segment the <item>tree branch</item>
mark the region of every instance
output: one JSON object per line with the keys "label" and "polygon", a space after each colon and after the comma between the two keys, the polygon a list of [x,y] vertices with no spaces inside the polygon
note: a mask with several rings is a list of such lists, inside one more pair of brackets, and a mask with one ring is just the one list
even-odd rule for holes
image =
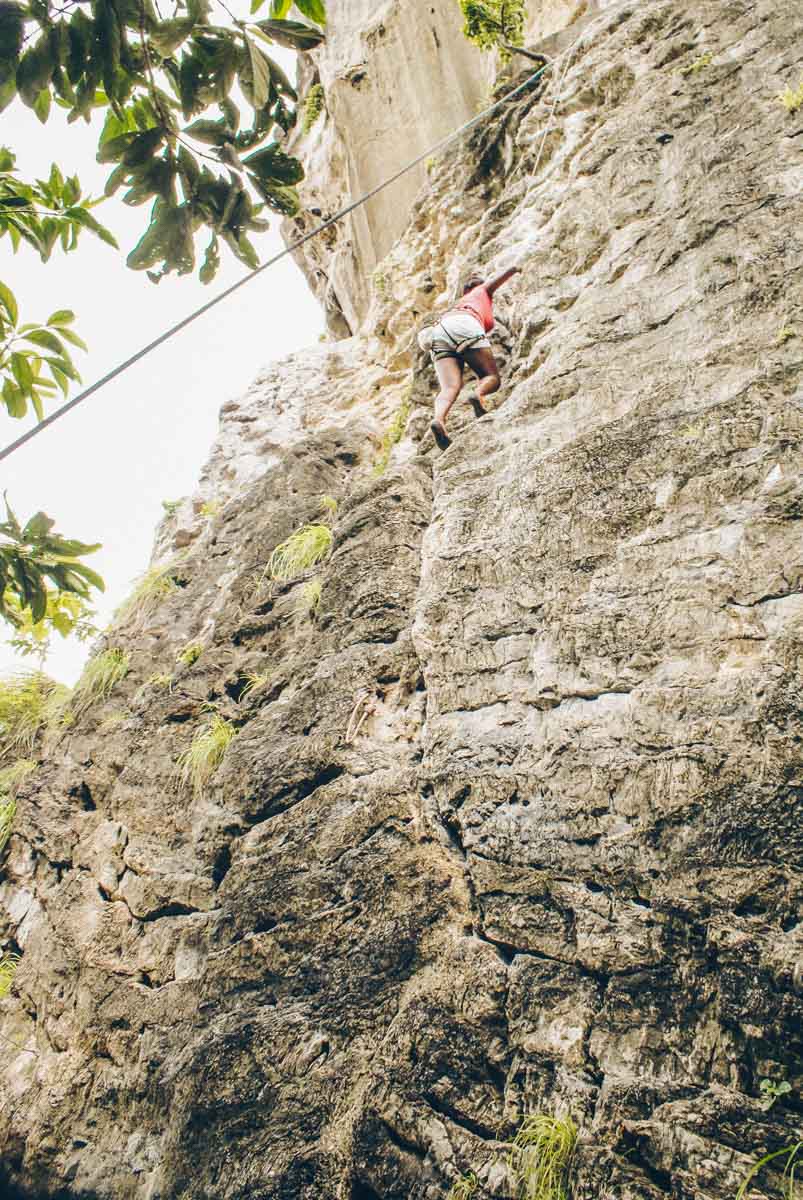
{"label": "tree branch", "polygon": [[504,40],[500,40],[500,46],[509,53],[523,56],[532,61],[540,63],[544,66],[548,65],[550,60],[543,55],[532,52],[522,47],[516,46]]}

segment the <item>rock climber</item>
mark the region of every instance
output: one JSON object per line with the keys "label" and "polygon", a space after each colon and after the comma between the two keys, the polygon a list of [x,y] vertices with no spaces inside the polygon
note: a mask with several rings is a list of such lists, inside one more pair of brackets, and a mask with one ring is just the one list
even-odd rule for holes
{"label": "rock climber", "polygon": [[434,415],[431,427],[436,443],[442,451],[452,443],[446,432],[446,418],[462,387],[464,363],[470,367],[479,380],[476,393],[468,398],[478,419],[486,413],[482,400],[497,391],[500,385],[499,369],[487,335],[494,328],[493,297],[496,291],[513,276],[521,272],[521,267],[513,266],[488,282],[474,273],[465,283],[461,300],[433,325],[419,333],[419,346],[431,352],[441,389],[435,400]]}

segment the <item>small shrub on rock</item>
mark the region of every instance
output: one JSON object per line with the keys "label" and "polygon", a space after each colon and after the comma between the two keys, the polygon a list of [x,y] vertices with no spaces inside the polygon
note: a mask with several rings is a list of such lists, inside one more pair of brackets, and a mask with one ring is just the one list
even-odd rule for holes
{"label": "small shrub on rock", "polygon": [[803,105],[803,81],[802,79],[797,89],[787,86],[777,97],[778,101],[783,104],[789,114],[795,114]]}
{"label": "small shrub on rock", "polygon": [[410,400],[407,396],[402,402],[393,417],[382,439],[380,454],[374,466],[374,477],[382,476],[387,468],[394,446],[399,443],[404,435],[411,412]]}
{"label": "small shrub on rock", "polygon": [[286,581],[292,579],[323,560],[330,552],[333,540],[332,530],[322,523],[314,523],[302,527],[274,549],[268,564],[268,573],[274,581]]}
{"label": "small shrub on rock", "polygon": [[127,674],[130,668],[130,655],[118,648],[111,648],[102,652],[88,663],[72,694],[71,705],[73,713],[78,718],[96,703],[106,700],[115,687]]}
{"label": "small shrub on rock", "polygon": [[141,630],[163,601],[179,590],[174,574],[176,567],[175,561],[153,566],[138,579],[131,594],[118,609],[115,615],[118,620],[131,620],[135,630]]}
{"label": "small shrub on rock", "polygon": [[203,653],[203,645],[197,643],[188,643],[179,653],[176,660],[183,665],[190,667],[196,663]]}
{"label": "small shrub on rock", "polygon": [[312,616],[317,610],[320,603],[322,592],[322,583],[320,579],[313,579],[301,586],[297,610],[298,616]]}
{"label": "small shrub on rock", "polygon": [[576,1126],[570,1117],[560,1118],[541,1113],[529,1116],[524,1120],[510,1146],[507,1162],[516,1176],[522,1200],[567,1200],[567,1175],[578,1132]]}
{"label": "small shrub on rock", "polygon": [[222,762],[229,744],[236,735],[235,727],[215,712],[208,724],[197,731],[189,748],[179,759],[180,780],[183,787],[191,787],[196,796],[200,796],[206,784]]}
{"label": "small shrub on rock", "polygon": [[0,1000],[9,994],[12,987],[19,960],[19,956],[15,954],[4,954],[0,960]]}
{"label": "small shrub on rock", "polygon": [[310,89],[305,97],[302,124],[302,131],[304,135],[308,134],[316,123],[324,110],[325,100],[324,88],[320,83],[316,83]]}
{"label": "small shrub on rock", "polygon": [[58,720],[70,695],[70,689],[57,683],[41,672],[31,672],[12,675],[0,681],[0,762],[15,759],[30,753],[39,735],[47,731],[48,727]]}

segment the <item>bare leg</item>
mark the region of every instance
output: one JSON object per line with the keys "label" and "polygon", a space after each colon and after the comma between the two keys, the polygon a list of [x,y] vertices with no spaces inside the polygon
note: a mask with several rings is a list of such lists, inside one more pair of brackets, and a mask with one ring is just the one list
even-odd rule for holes
{"label": "bare leg", "polygon": [[447,416],[459,393],[462,386],[462,362],[454,358],[444,358],[436,360],[435,365],[441,389],[435,401],[434,412],[434,420],[430,425],[437,444],[441,450],[445,450],[450,443],[445,426]]}
{"label": "bare leg", "polygon": [[457,398],[462,387],[463,379],[462,364],[457,358],[441,358],[434,363],[441,389],[435,401],[434,411],[435,421],[444,429],[449,411]]}
{"label": "bare leg", "polygon": [[486,411],[483,404],[484,398],[496,392],[500,386],[499,369],[493,351],[487,348],[469,349],[464,353],[466,361],[479,380],[477,387],[477,399],[471,398],[472,406],[477,416],[481,416]]}

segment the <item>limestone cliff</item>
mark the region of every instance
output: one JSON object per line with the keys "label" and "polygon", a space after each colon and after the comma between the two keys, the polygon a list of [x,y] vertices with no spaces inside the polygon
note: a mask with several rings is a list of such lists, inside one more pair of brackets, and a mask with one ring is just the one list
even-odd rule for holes
{"label": "limestone cliff", "polygon": [[[580,1132],[568,1179],[571,1200],[727,1200],[758,1156],[801,1138],[803,605],[801,113],[787,113],[776,94],[803,74],[803,26],[798,0],[659,0],[610,6],[586,25],[563,79],[555,127],[540,150],[554,93],[529,90],[432,169],[395,246],[372,230],[383,278],[355,337],[293,356],[226,409],[198,497],[159,534],[180,585],[146,620],[113,628],[106,643],[132,654],[129,675],[42,754],[40,769],[23,788],[0,885],[3,938],[22,954],[13,994],[0,1003],[6,1184],[25,1196],[158,1200],[444,1200],[457,1178],[475,1172],[476,1200],[513,1195],[505,1145],[528,1113],[571,1115]],[[525,269],[505,295],[496,337],[506,371],[498,410],[479,421],[456,413],[453,447],[438,456],[428,433],[433,372],[410,348],[414,328],[468,266],[503,267],[515,254]],[[303,524],[320,519],[322,495],[336,499],[331,556],[308,575],[271,585],[263,575],[273,549]],[[198,792],[178,788],[177,764],[212,707],[237,730],[218,769]],[[770,1109],[759,1100],[764,1077],[793,1085]],[[779,1175],[759,1175],[751,1196],[780,1196]],[[322,587],[316,609],[304,588],[314,573]]]}

